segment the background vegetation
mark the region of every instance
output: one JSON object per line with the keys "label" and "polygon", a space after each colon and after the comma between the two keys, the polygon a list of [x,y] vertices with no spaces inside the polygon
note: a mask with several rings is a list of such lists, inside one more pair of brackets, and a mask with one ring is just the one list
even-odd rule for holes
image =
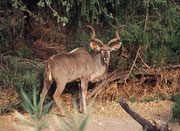
{"label": "background vegetation", "polygon": [[[114,37],[114,32],[117,27],[122,26],[119,31],[122,43],[122,48],[117,52],[112,54],[112,59],[109,72],[116,70],[120,70],[121,72],[130,71],[128,77],[129,78],[134,78],[135,71],[141,71],[145,69],[161,70],[163,73],[167,69],[175,65],[179,65],[180,61],[180,9],[179,0],[173,0],[107,0],[103,1],[99,0],[93,0],[89,1],[81,0],[28,0],[5,0],[0,2],[0,61],[0,88],[3,90],[15,89],[18,93],[22,87],[26,92],[33,93],[28,89],[35,85],[40,89],[42,81],[43,61],[52,55],[61,52],[70,51],[76,47],[83,46],[90,50],[88,44],[90,41],[91,32],[85,28],[85,24],[90,24],[96,29],[97,37],[106,42]],[[159,84],[155,86],[162,88],[172,87],[176,88],[170,93],[179,92],[179,73],[177,73],[176,84],[168,79],[162,79],[165,81],[159,81]],[[15,108],[19,102],[14,102]],[[2,99],[4,94],[0,94]],[[21,96],[22,95],[18,95],[19,100]],[[165,80],[169,80],[168,84]],[[167,86],[163,86],[165,82]],[[4,110],[4,106],[0,107]]]}

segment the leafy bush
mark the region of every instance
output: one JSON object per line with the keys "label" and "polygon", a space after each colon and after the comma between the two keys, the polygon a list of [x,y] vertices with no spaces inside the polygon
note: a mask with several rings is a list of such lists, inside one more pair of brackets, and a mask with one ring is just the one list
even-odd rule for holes
{"label": "leafy bush", "polygon": [[171,98],[171,100],[174,101],[175,101],[175,102],[172,108],[172,112],[173,114],[172,119],[173,121],[176,120],[180,121],[180,92],[179,94],[174,96],[174,94]]}
{"label": "leafy bush", "polygon": [[16,38],[17,40],[18,36],[21,37],[22,37],[25,29],[25,22],[23,14],[23,12],[17,9],[11,8],[10,8],[9,4],[11,3],[9,0],[5,1],[0,1],[0,7],[2,11],[3,12],[0,16],[0,51],[2,51],[13,50],[15,46],[17,43]]}
{"label": "leafy bush", "polygon": [[25,46],[23,47],[18,49],[18,54],[23,58],[31,58],[31,57],[33,53],[33,52],[32,48],[28,47],[29,46]]}
{"label": "leafy bush", "polygon": [[[34,19],[43,23],[48,27],[59,29],[58,21],[62,25],[67,24],[67,28],[62,28],[71,34],[67,40],[68,50],[74,49],[74,47],[85,45],[90,38],[88,34],[82,34],[82,28],[79,33],[73,31],[80,28],[76,25],[90,24],[97,29],[106,30],[108,27],[108,31],[101,31],[102,38],[98,36],[102,41],[106,41],[114,37],[115,28],[124,24],[125,26],[119,30],[119,31],[123,45],[128,51],[128,55],[130,55],[128,62],[123,62],[119,55],[113,58],[113,67],[118,68],[117,64],[124,64],[128,70],[134,59],[134,54],[140,45],[142,47],[141,54],[145,62],[153,67],[157,68],[179,63],[180,50],[179,43],[180,35],[179,31],[180,27],[179,3],[166,0],[154,0],[146,2],[146,0],[130,1],[122,0],[112,1],[114,0],[102,1],[99,0],[87,1],[78,0],[74,1],[42,0],[35,2],[16,0],[12,1],[9,0],[0,2],[3,12],[3,18],[5,21],[0,21],[0,28],[1,36],[0,43],[8,46],[6,46],[1,46],[5,52],[4,47],[5,47],[9,50],[13,50],[15,45],[14,39],[18,36],[23,37],[24,39],[32,37],[31,32],[27,33],[29,26],[33,23]],[[23,52],[23,57],[27,58],[27,54],[31,54],[31,50],[25,48]],[[147,21],[145,21],[147,15],[148,17]],[[34,31],[30,29],[29,31]],[[146,13],[147,8],[148,12]],[[28,17],[26,21],[26,17]]]}
{"label": "leafy bush", "polygon": [[[0,84],[2,85],[1,87],[2,89],[6,89],[10,88],[11,89],[16,90],[16,92],[21,92],[19,91],[23,88],[25,92],[29,95],[32,95],[31,87],[36,86],[39,88],[41,87],[42,79],[42,73],[43,63],[39,63],[41,62],[31,60],[9,55],[1,55],[0,72]],[[13,104],[8,105],[10,106],[5,107],[1,107],[2,110],[12,110],[10,109],[16,106],[18,106]],[[18,96],[19,98],[17,99],[21,99],[20,95]]]}
{"label": "leafy bush", "polygon": [[[39,61],[28,60],[30,59],[24,59],[19,57],[8,55],[6,56],[2,56],[2,62],[4,63],[1,63],[2,65],[0,69],[1,71],[0,77],[0,81],[3,85],[4,89],[6,87],[15,87],[15,89],[21,89],[21,87],[24,87],[25,91],[27,88],[29,91],[30,86],[37,85],[35,86],[40,86],[41,81],[40,77],[41,71],[42,73],[43,64],[38,62]],[[37,79],[38,78],[40,79]]]}

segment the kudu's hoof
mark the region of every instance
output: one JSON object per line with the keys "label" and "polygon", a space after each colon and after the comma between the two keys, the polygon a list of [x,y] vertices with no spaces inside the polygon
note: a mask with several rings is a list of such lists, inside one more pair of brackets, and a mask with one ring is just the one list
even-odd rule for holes
{"label": "kudu's hoof", "polygon": [[81,115],[86,116],[89,114],[87,112],[79,111],[78,111]]}

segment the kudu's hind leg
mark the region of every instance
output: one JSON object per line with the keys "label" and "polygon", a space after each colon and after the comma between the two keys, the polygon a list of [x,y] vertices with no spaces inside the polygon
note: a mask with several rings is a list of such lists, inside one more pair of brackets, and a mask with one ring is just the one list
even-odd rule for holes
{"label": "kudu's hind leg", "polygon": [[62,93],[65,87],[66,83],[60,83],[56,82],[57,86],[56,90],[53,96],[54,99],[56,104],[58,107],[61,115],[64,116],[65,116],[64,112],[61,106],[62,102],[60,101],[62,101],[60,96]]}
{"label": "kudu's hind leg", "polygon": [[48,90],[50,87],[52,83],[52,81],[48,81],[48,83],[45,79],[44,82],[43,89],[40,95],[40,115],[42,112],[43,104],[45,99],[46,93],[47,95]]}
{"label": "kudu's hind leg", "polygon": [[43,89],[40,95],[40,113],[42,113],[43,104],[45,99],[45,97],[53,81],[51,73],[50,65],[47,63],[49,62],[45,63],[44,72],[44,78],[43,85]]}

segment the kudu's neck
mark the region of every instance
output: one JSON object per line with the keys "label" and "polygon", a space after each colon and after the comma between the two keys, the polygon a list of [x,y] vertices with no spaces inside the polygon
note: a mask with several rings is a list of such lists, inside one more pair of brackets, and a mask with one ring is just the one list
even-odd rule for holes
{"label": "kudu's neck", "polygon": [[99,67],[108,69],[109,65],[109,60],[106,64],[104,61],[102,57],[101,58],[101,53],[100,52],[98,53],[94,56],[93,55],[93,59],[95,66],[98,66]]}
{"label": "kudu's neck", "polygon": [[109,62],[107,63],[104,62],[102,58],[100,53],[99,53],[94,56],[93,57],[93,62],[94,72],[92,77],[91,78],[91,82],[94,82],[99,81],[99,80],[104,78],[103,75],[104,77],[107,72],[109,64]]}

